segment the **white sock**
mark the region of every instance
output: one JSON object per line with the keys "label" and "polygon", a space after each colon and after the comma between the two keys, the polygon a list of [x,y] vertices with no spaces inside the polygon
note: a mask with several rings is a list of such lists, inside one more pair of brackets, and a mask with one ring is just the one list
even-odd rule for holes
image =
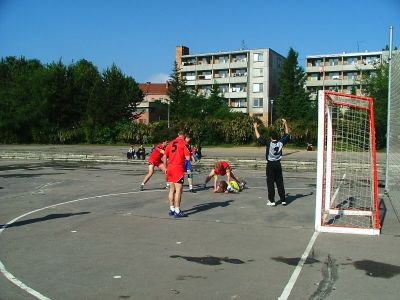
{"label": "white sock", "polygon": [[189,189],[193,189],[193,185],[189,185]]}
{"label": "white sock", "polygon": [[180,212],[180,208],[179,207],[175,207],[175,213],[179,214],[178,213]]}
{"label": "white sock", "polygon": [[143,187],[145,185],[143,181],[141,184]]}
{"label": "white sock", "polygon": [[174,211],[175,209],[175,207],[174,206],[170,206],[170,211]]}

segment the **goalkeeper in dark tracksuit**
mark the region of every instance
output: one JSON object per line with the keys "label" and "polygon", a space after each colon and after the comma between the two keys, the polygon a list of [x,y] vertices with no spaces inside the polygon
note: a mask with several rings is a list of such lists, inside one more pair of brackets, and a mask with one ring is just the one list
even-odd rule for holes
{"label": "goalkeeper in dark tracksuit", "polygon": [[284,118],[282,121],[284,126],[285,134],[279,139],[278,133],[273,132],[269,141],[266,139],[260,136],[258,129],[258,123],[253,124],[258,143],[266,146],[266,154],[267,164],[266,171],[268,194],[268,199],[267,206],[276,206],[275,197],[275,191],[274,182],[276,184],[282,205],[286,205],[285,191],[284,187],[282,171],[281,163],[280,162],[282,158],[282,149],[285,144],[289,141],[289,130],[287,122]]}

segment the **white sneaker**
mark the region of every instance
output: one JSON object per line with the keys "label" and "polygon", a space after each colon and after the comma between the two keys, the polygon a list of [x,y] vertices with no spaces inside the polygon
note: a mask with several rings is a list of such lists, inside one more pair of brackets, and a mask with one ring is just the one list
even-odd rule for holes
{"label": "white sneaker", "polygon": [[265,204],[268,206],[276,206],[276,203],[274,202],[272,202],[268,200],[269,201]]}

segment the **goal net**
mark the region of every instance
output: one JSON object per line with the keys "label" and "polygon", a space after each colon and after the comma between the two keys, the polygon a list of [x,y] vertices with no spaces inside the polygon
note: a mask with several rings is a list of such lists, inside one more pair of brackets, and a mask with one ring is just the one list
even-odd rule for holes
{"label": "goal net", "polygon": [[318,159],[317,176],[316,215],[315,226],[317,231],[376,235],[380,234],[380,222],[378,204],[378,183],[376,163],[374,117],[372,98],[358,96],[328,91],[320,91],[318,101]]}

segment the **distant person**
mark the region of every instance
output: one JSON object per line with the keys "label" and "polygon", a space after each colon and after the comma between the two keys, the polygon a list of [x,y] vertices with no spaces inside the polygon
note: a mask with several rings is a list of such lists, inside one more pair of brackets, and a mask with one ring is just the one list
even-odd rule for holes
{"label": "distant person", "polygon": [[128,150],[127,153],[127,157],[128,161],[129,159],[133,159],[135,155],[135,150],[133,146],[134,145],[130,145]]}
{"label": "distant person", "polygon": [[178,137],[169,143],[166,148],[162,159],[164,164],[167,168],[167,180],[170,186],[168,197],[169,204],[170,206],[169,211],[169,215],[178,218],[187,217],[187,215],[182,211],[180,209],[184,178],[185,168],[184,170],[185,160],[190,160],[190,153],[186,145],[184,132],[182,130],[178,132]]}
{"label": "distant person", "polygon": [[218,176],[224,176],[226,175],[228,183],[234,180],[243,188],[244,188],[245,183],[244,181],[240,181],[233,171],[230,165],[227,161],[224,161],[220,160],[222,161],[217,161],[213,168],[206,178],[204,186],[205,189],[207,184],[211,179],[213,176],[214,178],[214,192],[218,192],[218,186],[217,184],[218,180]]}
{"label": "distant person", "polygon": [[188,149],[190,154],[190,158],[189,160],[185,160],[185,167],[184,167],[186,174],[187,172],[189,188],[189,192],[194,193],[196,192],[193,189],[193,167],[191,163],[192,160],[194,160],[193,155],[193,148],[190,144],[191,137],[187,134],[185,137],[186,146]]}
{"label": "distant person", "polygon": [[199,161],[202,157],[202,147],[200,144],[195,147],[195,151],[194,155],[195,161]]}
{"label": "distant person", "polygon": [[270,141],[260,136],[258,129],[258,123],[253,124],[258,143],[266,146],[266,158],[267,162],[266,171],[266,175],[268,194],[268,199],[267,206],[276,206],[275,197],[275,189],[274,184],[276,183],[277,188],[280,199],[282,205],[286,205],[285,191],[284,186],[282,170],[281,163],[283,146],[289,141],[289,130],[287,122],[285,119],[281,119],[284,126],[285,133],[280,139],[277,132],[271,132]]}
{"label": "distant person", "polygon": [[146,155],[145,151],[145,147],[144,149],[143,145],[140,145],[140,146],[137,151],[137,158],[143,160],[144,160]]}
{"label": "distant person", "polygon": [[163,142],[157,145],[151,154],[148,159],[148,174],[144,177],[143,181],[140,186],[140,191],[144,191],[144,186],[150,179],[154,173],[154,168],[157,167],[161,170],[162,170],[165,176],[166,168],[162,160],[162,156],[164,155],[164,151],[166,147],[167,143],[167,141],[163,141]]}

